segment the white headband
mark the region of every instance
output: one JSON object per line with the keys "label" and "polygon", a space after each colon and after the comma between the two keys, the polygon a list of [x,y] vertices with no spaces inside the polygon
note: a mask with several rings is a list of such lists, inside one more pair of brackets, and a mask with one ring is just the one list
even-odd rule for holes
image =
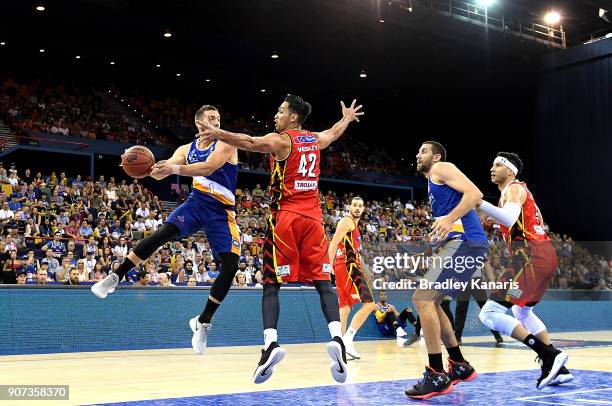
{"label": "white headband", "polygon": [[506,158],[505,157],[497,156],[494,161],[494,163],[500,163],[504,165],[513,172],[515,176],[518,174],[518,168]]}

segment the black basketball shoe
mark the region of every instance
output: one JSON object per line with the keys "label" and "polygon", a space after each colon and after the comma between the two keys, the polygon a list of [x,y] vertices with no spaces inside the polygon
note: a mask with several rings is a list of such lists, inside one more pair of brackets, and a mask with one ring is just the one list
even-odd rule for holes
{"label": "black basketball shoe", "polygon": [[467,361],[463,362],[456,362],[449,358],[448,359],[448,370],[447,374],[453,385],[454,385],[462,381],[468,382],[474,380],[478,375],[474,368]]}
{"label": "black basketball shoe", "polygon": [[550,384],[557,376],[563,366],[564,366],[568,359],[568,355],[565,353],[558,350],[553,350],[555,351],[550,353],[551,354],[542,358],[538,357],[536,358],[540,364],[542,373],[540,377],[537,382],[537,389],[541,390],[542,389]]}
{"label": "black basketball shoe", "polygon": [[454,388],[454,387],[446,373],[442,372],[441,373],[437,372],[428,366],[426,366],[426,370],[423,375],[423,379],[419,381],[411,388],[405,391],[406,395],[413,399],[418,399],[425,400],[435,396],[444,395],[450,393]]}
{"label": "black basketball shoe", "polygon": [[271,377],[274,366],[283,360],[286,352],[277,342],[272,342],[266,351],[262,349],[262,355],[253,377],[253,383],[258,384],[263,383]]}

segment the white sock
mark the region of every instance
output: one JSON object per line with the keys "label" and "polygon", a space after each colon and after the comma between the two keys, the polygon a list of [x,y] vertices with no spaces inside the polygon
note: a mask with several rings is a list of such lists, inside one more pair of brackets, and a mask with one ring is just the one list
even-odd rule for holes
{"label": "white sock", "polygon": [[278,337],[277,330],[275,329],[270,328],[264,330],[264,350],[267,350],[271,343],[274,342],[278,341]]}
{"label": "white sock", "polygon": [[345,334],[343,338],[346,341],[352,341],[357,332],[357,330],[356,330],[351,327],[349,327]]}
{"label": "white sock", "polygon": [[336,337],[342,337],[341,331],[342,331],[341,325],[340,321],[333,321],[328,324],[329,331],[332,338]]}
{"label": "white sock", "polygon": [[406,335],[406,332],[402,329],[404,328],[399,327],[396,329],[396,333],[397,337],[402,337]]}

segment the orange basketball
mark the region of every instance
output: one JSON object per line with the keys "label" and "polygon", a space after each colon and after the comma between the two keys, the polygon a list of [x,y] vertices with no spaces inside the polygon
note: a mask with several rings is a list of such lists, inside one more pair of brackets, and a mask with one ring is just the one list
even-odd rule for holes
{"label": "orange basketball", "polygon": [[148,176],[155,162],[155,158],[152,152],[146,147],[137,145],[127,149],[121,157],[121,166],[127,175],[133,178],[139,179]]}

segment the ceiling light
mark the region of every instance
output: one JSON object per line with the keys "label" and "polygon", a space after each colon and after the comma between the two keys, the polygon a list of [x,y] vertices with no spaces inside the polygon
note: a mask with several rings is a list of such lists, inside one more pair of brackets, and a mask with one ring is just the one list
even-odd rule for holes
{"label": "ceiling light", "polygon": [[265,93],[266,91],[266,89],[260,89],[261,94],[262,93]]}
{"label": "ceiling light", "polygon": [[367,77],[367,73],[366,75],[365,71],[361,71],[360,76],[359,74],[360,78],[365,78]]}
{"label": "ceiling light", "polygon": [[45,11],[45,6],[42,4],[38,4],[35,9],[40,12]]}
{"label": "ceiling light", "polygon": [[162,66],[160,64],[156,64],[156,67],[159,68]]}
{"label": "ceiling light", "polygon": [[272,59],[278,59],[279,57],[279,55],[275,52],[273,52],[273,54],[271,56]]}
{"label": "ceiling light", "polygon": [[208,78],[204,80],[207,82],[210,82],[212,80]]}
{"label": "ceiling light", "polygon": [[45,51],[45,49],[39,49],[40,54],[41,53],[44,53]]}
{"label": "ceiling light", "polygon": [[494,1],[495,0],[477,0],[477,3],[482,6],[487,8],[493,5]]}
{"label": "ceiling light", "polygon": [[171,38],[173,34],[168,30],[166,30],[163,35],[166,38]]}
{"label": "ceiling light", "polygon": [[379,19],[380,24],[381,23],[384,23],[386,21],[383,19]]}
{"label": "ceiling light", "polygon": [[554,25],[558,24],[561,20],[561,16],[559,12],[555,11],[550,11],[545,14],[544,18],[544,22],[548,25]]}
{"label": "ceiling light", "polygon": [[112,61],[111,60],[110,65],[115,65],[115,63],[116,62]]}
{"label": "ceiling light", "polygon": [[80,55],[76,55],[75,58],[76,59],[81,59],[81,56]]}
{"label": "ceiling light", "polygon": [[6,44],[6,42],[2,41],[1,43],[0,41],[0,46],[5,46]]}
{"label": "ceiling light", "polygon": [[176,73],[176,77],[180,77],[181,75],[181,73]]}

